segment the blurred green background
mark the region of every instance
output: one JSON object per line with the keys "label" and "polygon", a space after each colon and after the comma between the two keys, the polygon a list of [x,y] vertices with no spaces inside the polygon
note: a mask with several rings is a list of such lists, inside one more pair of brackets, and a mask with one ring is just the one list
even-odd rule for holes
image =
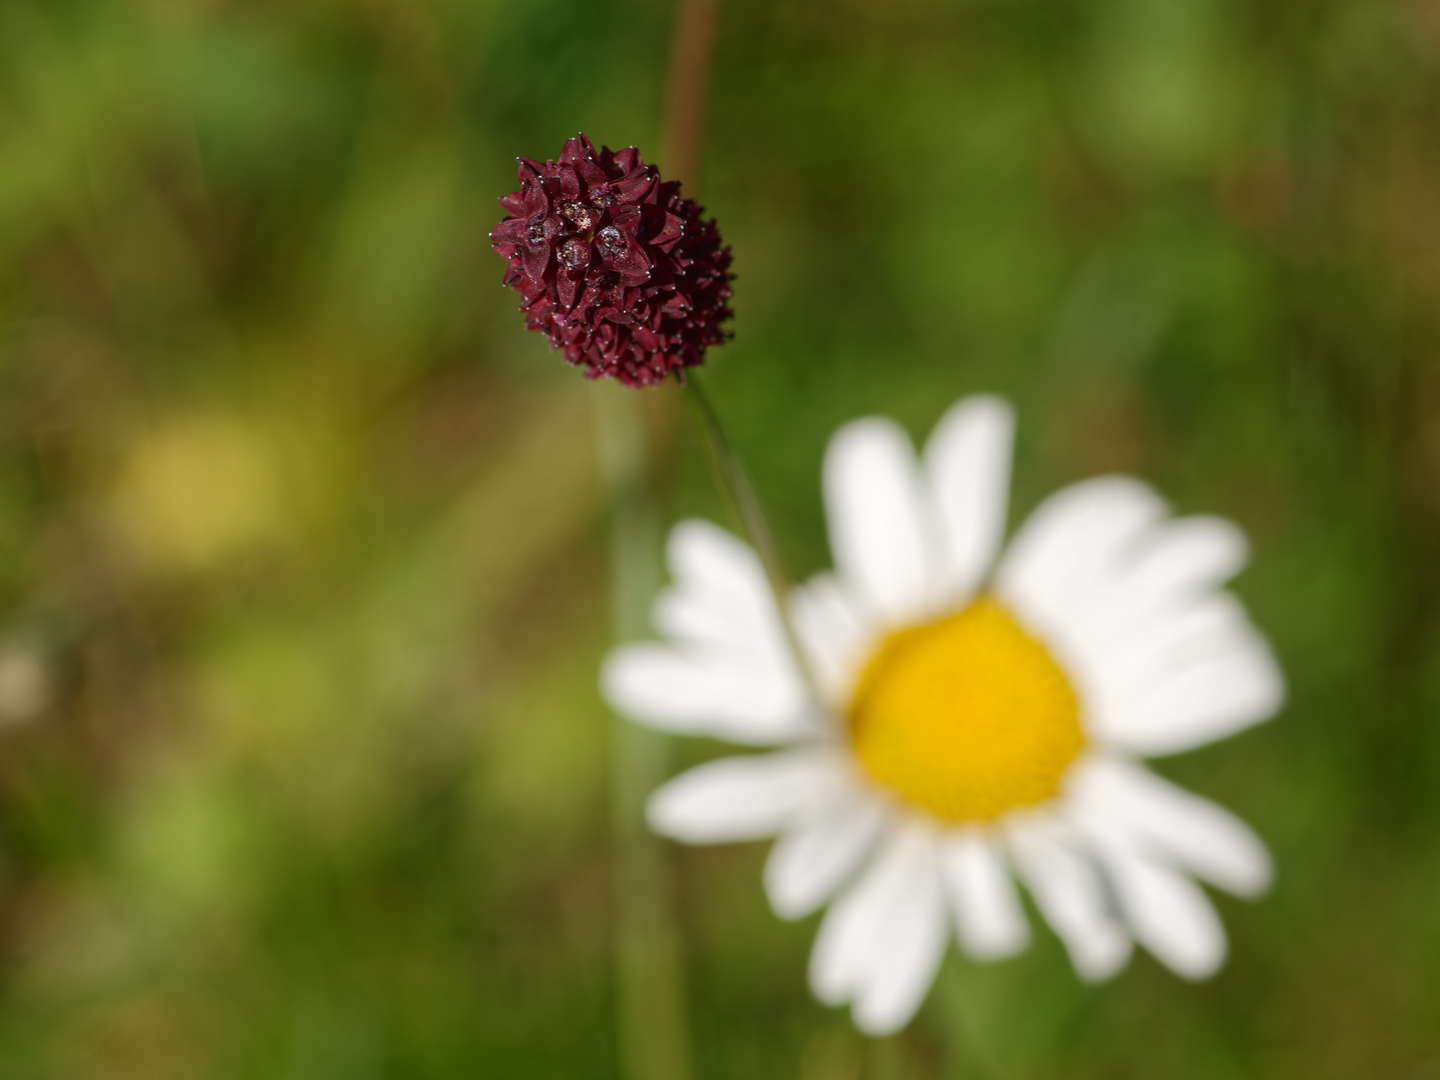
{"label": "blurred green background", "polygon": [[[612,720],[596,697],[595,670],[611,637],[607,508],[594,422],[619,389],[585,383],[524,330],[487,239],[519,154],[551,158],[577,129],[613,146],[656,146],[673,12],[666,0],[2,0],[0,30],[0,1076],[7,1080],[626,1078],[616,1005]],[[1009,394],[1021,411],[1013,521],[1059,484],[1112,469],[1145,475],[1182,509],[1231,515],[1255,540],[1255,560],[1236,586],[1283,659],[1292,698],[1277,722],[1161,767],[1253,821],[1278,856],[1278,888],[1258,905],[1219,899],[1234,955],[1214,982],[1192,987],[1141,956],[1111,985],[1082,987],[1048,931],[1019,959],[980,969],[954,956],[911,1030],[876,1048],[808,996],[803,975],[815,924],[775,920],[759,889],[763,845],[659,852],[669,873],[695,1079],[1440,1078],[1440,139],[1440,5],[1433,0],[723,0],[702,189],[736,255],[735,341],[711,356],[708,382],[798,572],[827,563],[817,473],[826,436],[844,419],[884,411],[922,437],[950,402],[978,389]],[[669,391],[651,404],[665,514],[725,517]],[[671,769],[718,748],[673,746]]]}

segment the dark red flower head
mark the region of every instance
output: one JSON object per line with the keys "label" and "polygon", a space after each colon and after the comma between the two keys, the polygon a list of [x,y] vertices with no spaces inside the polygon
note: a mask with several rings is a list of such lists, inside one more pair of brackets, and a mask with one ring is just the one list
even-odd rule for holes
{"label": "dark red flower head", "polygon": [[635,388],[660,383],[672,371],[701,365],[706,348],[727,340],[721,324],[730,317],[730,251],[722,245],[714,222],[701,221],[702,208],[679,195],[679,182],[661,182],[657,168],[645,165],[636,147],[614,152],[604,147],[598,152],[581,133],[567,142],[557,163],[519,158],[520,190],[499,200],[510,215],[489,234],[495,249],[510,265],[503,282],[520,293],[529,329],[542,331],[570,364],[583,365],[589,378],[609,376]]}

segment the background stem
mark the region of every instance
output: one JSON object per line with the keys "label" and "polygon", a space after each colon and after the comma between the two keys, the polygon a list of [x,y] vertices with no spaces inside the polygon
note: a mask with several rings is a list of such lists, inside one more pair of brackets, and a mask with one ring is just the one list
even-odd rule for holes
{"label": "background stem", "polygon": [[678,0],[673,36],[663,137],[663,172],[668,178],[682,180],[685,194],[693,197],[699,188],[701,151],[703,142],[713,48],[720,0]]}
{"label": "background stem", "polygon": [[[644,800],[667,776],[667,740],[663,734],[616,717],[613,727],[612,791],[617,1019],[622,1075],[631,1080],[688,1080],[692,1076],[676,926],[664,852],[644,821]],[[660,585],[660,519],[648,482],[645,430],[639,394],[607,383],[594,389],[599,457],[612,495],[612,618],[616,641],[632,641],[649,635],[649,607]]]}

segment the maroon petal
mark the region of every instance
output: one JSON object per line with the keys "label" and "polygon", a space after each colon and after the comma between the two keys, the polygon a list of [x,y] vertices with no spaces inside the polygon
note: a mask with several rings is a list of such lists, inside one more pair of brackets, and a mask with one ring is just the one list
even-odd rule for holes
{"label": "maroon petal", "polygon": [[648,278],[651,266],[651,260],[643,245],[632,241],[627,243],[621,253],[611,257],[611,265],[625,277]]}
{"label": "maroon petal", "polygon": [[655,190],[657,178],[652,169],[647,168],[627,175],[611,184],[611,190],[619,200],[630,203],[639,203]]}
{"label": "maroon petal", "polygon": [[567,312],[574,308],[576,299],[583,284],[583,276],[572,271],[563,270],[556,274],[556,281],[561,309]]}
{"label": "maroon petal", "polygon": [[605,185],[609,179],[605,170],[599,162],[589,159],[575,163],[574,168],[578,176],[587,188],[593,188]]}
{"label": "maroon petal", "polygon": [[538,282],[544,279],[551,262],[551,245],[545,242],[525,244],[520,250],[521,262],[525,275],[533,282]]}
{"label": "maroon petal", "polygon": [[644,167],[641,158],[637,147],[630,147],[614,153],[614,165],[622,175],[632,172],[638,167]]}
{"label": "maroon petal", "polygon": [[558,159],[558,164],[573,166],[581,162],[592,160],[596,157],[594,146],[587,136],[581,133],[566,142]]}
{"label": "maroon petal", "polygon": [[496,245],[503,244],[522,245],[527,243],[527,224],[525,220],[518,218],[508,218],[493,229],[490,234],[491,243]]}

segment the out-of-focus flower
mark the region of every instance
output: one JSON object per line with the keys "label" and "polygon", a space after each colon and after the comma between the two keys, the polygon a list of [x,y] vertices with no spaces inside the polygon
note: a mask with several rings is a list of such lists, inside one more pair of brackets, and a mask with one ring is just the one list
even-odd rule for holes
{"label": "out-of-focus flower", "polygon": [[1163,501],[1136,479],[1106,477],[1075,484],[1041,505],[1002,554],[1013,416],[1001,400],[979,396],[960,402],[939,423],[919,464],[903,431],[884,419],[862,419],[837,432],[827,452],[823,479],[836,572],[818,575],[792,596],[792,619],[818,690],[808,691],[755,555],[711,524],[686,521],[673,531],[667,553],[675,583],[656,604],[655,621],[668,643],[622,646],[605,663],[603,692],[620,713],[668,731],[785,748],[775,753],[726,758],[684,774],[654,793],[648,815],[657,831],[694,844],[778,836],[763,876],[772,905],[783,918],[803,917],[839,894],[823,921],[812,957],[809,981],[822,1001],[852,1004],[855,1023],[869,1033],[891,1032],[907,1023],[935,977],[952,925],[964,950],[979,960],[1000,958],[1025,948],[1030,934],[1011,871],[1021,879],[1085,980],[1103,980],[1125,965],[1136,940],[1182,977],[1205,978],[1222,964],[1227,948],[1223,927],[1194,877],[1245,897],[1267,889],[1272,869],[1265,847],[1237,817],[1153,774],[1136,760],[1206,745],[1271,716],[1283,701],[1283,679],[1266,643],[1222,584],[1242,567],[1248,549],[1235,526],[1213,517],[1171,518]]}
{"label": "out-of-focus flower", "polygon": [[46,655],[37,644],[21,639],[0,644],[0,726],[7,727],[21,725],[35,718],[51,704],[55,688],[50,664]]}
{"label": "out-of-focus flower", "polygon": [[528,329],[541,331],[571,364],[583,366],[589,378],[609,376],[635,388],[660,383],[672,372],[701,365],[706,349],[727,339],[722,325],[730,316],[730,252],[722,244],[714,222],[702,221],[702,207],[680,196],[677,181],[662,182],[656,167],[645,165],[637,148],[597,151],[583,133],[567,141],[557,163],[519,158],[520,190],[499,200],[510,215],[489,234],[496,251],[510,264],[503,282],[521,294]]}
{"label": "out-of-focus flower", "polygon": [[195,415],[168,420],[139,439],[130,449],[105,503],[107,524],[130,556],[155,569],[208,570],[275,537],[281,530],[283,519],[276,465],[271,448],[257,430],[235,420],[219,416]]}

